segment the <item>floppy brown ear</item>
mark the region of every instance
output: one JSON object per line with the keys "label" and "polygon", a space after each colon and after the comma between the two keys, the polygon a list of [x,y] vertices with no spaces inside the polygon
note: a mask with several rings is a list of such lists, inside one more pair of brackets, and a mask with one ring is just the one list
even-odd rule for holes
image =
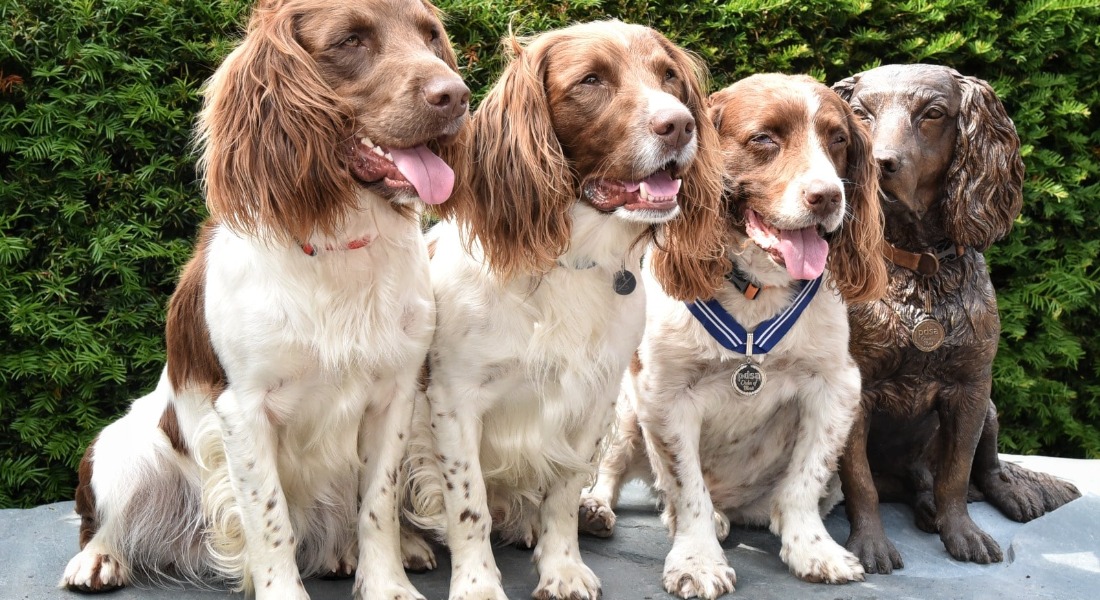
{"label": "floppy brown ear", "polygon": [[846,162],[845,191],[848,208],[844,223],[834,235],[828,263],[836,288],[848,303],[878,300],[885,292],[888,276],[883,252],[884,218],[879,201],[878,168],[872,154],[872,139],[866,125],[852,111],[846,102],[844,106],[849,133]]}
{"label": "floppy brown ear", "polygon": [[353,120],[351,112],[322,78],[312,57],[295,41],[295,15],[280,4],[255,8],[243,43],[225,60],[206,85],[204,104],[197,123],[197,143],[201,149],[200,164],[207,205],[213,217],[240,232],[263,235],[285,240],[306,240],[313,232],[332,233],[355,200],[355,185],[348,168],[348,142]]}
{"label": "floppy brown ear", "polygon": [[1023,163],[1019,150],[1020,143],[1013,123],[992,88],[984,80],[953,73],[963,93],[958,118],[958,133],[953,162],[948,171],[943,205],[946,231],[953,241],[982,251],[1009,232],[1014,220],[1022,208]]}
{"label": "floppy brown ear", "polygon": [[846,102],[850,101],[855,87],[858,83],[861,74],[857,74],[841,80],[832,85],[832,89]]}
{"label": "floppy brown ear", "polygon": [[544,273],[556,265],[557,258],[567,250],[571,224],[569,207],[577,200],[576,185],[552,124],[548,99],[543,84],[552,40],[544,35],[525,49],[514,36],[508,39],[513,58],[475,112],[469,131],[459,142],[458,150],[465,155],[456,161],[458,183],[454,196],[443,209],[444,214],[456,214],[480,247],[491,271],[506,279],[525,273]]}
{"label": "floppy brown ear", "polygon": [[682,184],[679,196],[680,214],[666,224],[656,243],[652,258],[652,272],[669,296],[683,301],[712,297],[722,284],[725,275],[732,267],[724,252],[725,230],[720,211],[723,173],[723,162],[718,134],[706,101],[707,70],[705,66],[686,52],[666,41],[679,72],[684,74],[687,91],[685,104],[696,121],[697,149],[692,165],[681,175]]}

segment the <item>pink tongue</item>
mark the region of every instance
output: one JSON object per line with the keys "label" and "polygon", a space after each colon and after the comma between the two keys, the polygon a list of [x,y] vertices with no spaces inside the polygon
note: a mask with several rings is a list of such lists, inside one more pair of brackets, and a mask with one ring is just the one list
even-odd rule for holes
{"label": "pink tongue", "polygon": [[448,199],[453,189],[454,179],[454,172],[447,164],[423,144],[412,148],[404,149],[387,149],[392,157],[395,165],[404,177],[413,185],[422,201],[429,204],[439,204]]}
{"label": "pink tongue", "polygon": [[815,279],[821,275],[825,267],[829,249],[828,243],[818,233],[816,227],[807,227],[800,230],[780,231],[780,239],[777,249],[782,255],[787,269],[792,278],[803,280]]}
{"label": "pink tongue", "polygon": [[673,197],[677,195],[682,181],[678,179],[673,180],[667,170],[662,170],[645,179],[642,183],[646,186],[649,196],[664,197]]}

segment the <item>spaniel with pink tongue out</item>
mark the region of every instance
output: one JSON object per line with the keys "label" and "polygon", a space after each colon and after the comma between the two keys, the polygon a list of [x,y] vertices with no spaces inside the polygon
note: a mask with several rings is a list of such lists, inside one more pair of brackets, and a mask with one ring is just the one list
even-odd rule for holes
{"label": "spaniel with pink tongue out", "polygon": [[594,181],[584,188],[587,201],[600,211],[611,212],[620,208],[629,211],[647,210],[670,211],[678,207],[677,197],[681,186],[681,179],[673,179],[669,169],[659,171],[640,181],[626,181],[602,179]]}
{"label": "spaniel with pink tongue out", "polygon": [[422,201],[428,204],[440,204],[449,198],[452,192],[455,178],[454,171],[425,145],[402,149],[394,148],[387,149],[375,144],[368,138],[363,137],[357,146],[352,163],[353,171],[358,179],[366,183],[381,183],[390,189],[399,190],[413,189]]}
{"label": "spaniel with pink tongue out", "polygon": [[829,244],[821,235],[816,225],[794,230],[781,230],[765,223],[755,211],[746,208],[746,231],[752,241],[768,252],[776,262],[785,266],[791,277],[797,280],[811,280],[821,276],[825,268],[829,250]]}

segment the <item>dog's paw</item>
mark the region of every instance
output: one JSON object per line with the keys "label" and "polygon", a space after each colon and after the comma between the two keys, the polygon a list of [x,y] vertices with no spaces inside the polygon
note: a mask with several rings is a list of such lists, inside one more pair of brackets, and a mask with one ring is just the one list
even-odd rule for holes
{"label": "dog's paw", "polygon": [[[501,583],[500,573],[491,560],[482,564],[482,568],[473,570],[469,569],[453,570],[451,578],[449,600],[509,600],[504,592]],[[494,571],[489,570],[491,565]]]}
{"label": "dog's paw", "polygon": [[578,560],[556,565],[552,568],[544,568],[540,563],[540,581],[532,596],[536,600],[596,600],[601,597],[601,588],[598,577],[585,565]]}
{"label": "dog's paw", "polygon": [[997,508],[1007,517],[1018,522],[1028,522],[1045,514],[1080,496],[1080,492],[1070,483],[1044,473],[1035,472],[1011,463],[1003,462],[1001,472],[987,474],[979,479],[979,486],[985,496],[986,500]]}
{"label": "dog's paw", "polygon": [[326,561],[328,571],[319,576],[321,579],[332,580],[345,579],[354,576],[357,566],[357,551],[353,548],[342,556],[338,556],[334,552]]}
{"label": "dog's paw", "polygon": [[695,597],[711,600],[734,591],[736,582],[736,573],[726,560],[724,554],[702,551],[688,551],[682,547],[674,547],[666,558],[662,579],[666,591],[682,598],[691,598]]}
{"label": "dog's paw", "polygon": [[816,534],[808,541],[788,544],[784,542],[780,555],[793,574],[803,580],[812,583],[821,583],[838,584],[864,580],[865,572],[859,558],[839,545],[825,534]]}
{"label": "dog's paw", "polygon": [[517,548],[525,550],[532,550],[536,548],[539,538],[540,521],[537,513],[532,513],[526,517],[525,521],[517,525],[516,535],[514,544]]}
{"label": "dog's paw", "polygon": [[912,508],[914,513],[914,521],[917,528],[927,533],[939,533],[939,528],[937,521],[937,512],[933,493],[929,491],[917,493],[914,499]]}
{"label": "dog's paw", "polygon": [[989,535],[983,531],[969,518],[965,518],[956,523],[944,523],[941,529],[940,536],[949,554],[956,560],[981,564],[995,563],[1003,561],[1003,555],[998,543]]}
{"label": "dog's paw", "polygon": [[579,510],[579,531],[598,537],[605,538],[610,537],[613,533],[616,520],[616,516],[611,508],[601,499],[590,496],[582,498]]}
{"label": "dog's paw", "polygon": [[94,593],[114,590],[127,585],[126,570],[118,561],[107,554],[98,551],[90,545],[69,561],[58,587],[77,591]]}
{"label": "dog's paw", "polygon": [[354,592],[354,600],[425,600],[424,596],[420,594],[403,573],[398,577],[387,577],[371,576],[357,577]]}
{"label": "dog's paw", "polygon": [[902,557],[893,544],[886,536],[884,532],[880,531],[876,533],[855,532],[850,536],[845,547],[858,558],[866,573],[890,574],[895,569],[900,569],[904,568]]}
{"label": "dog's paw", "polygon": [[727,516],[721,510],[714,510],[713,517],[717,541],[721,542],[725,541],[729,534],[731,529],[730,522]]}
{"label": "dog's paw", "polygon": [[437,567],[437,563],[434,551],[430,545],[422,536],[417,533],[408,532],[402,527],[400,542],[403,568],[410,571],[419,572],[433,570]]}
{"label": "dog's paw", "polygon": [[484,582],[467,585],[459,589],[452,583],[450,590],[449,600],[509,600],[499,583]]}

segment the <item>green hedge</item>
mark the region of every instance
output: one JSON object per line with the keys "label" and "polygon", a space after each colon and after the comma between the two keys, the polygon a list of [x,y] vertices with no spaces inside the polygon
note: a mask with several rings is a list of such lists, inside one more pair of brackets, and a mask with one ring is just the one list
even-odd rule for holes
{"label": "green hedge", "polygon": [[[0,506],[23,506],[70,497],[79,455],[98,429],[126,409],[129,400],[154,386],[164,356],[162,334],[164,306],[203,214],[189,142],[199,87],[238,35],[250,2],[229,0],[0,0],[0,469]],[[612,16],[651,25],[699,54],[711,65],[715,88],[756,71],[808,72],[827,83],[884,62],[939,62],[989,80],[1003,97],[1023,139],[1027,177],[1024,212],[1010,237],[988,252],[1005,325],[993,391],[1002,413],[1002,447],[1016,452],[1100,457],[1100,345],[1097,297],[1100,196],[1100,82],[1100,1],[987,2],[980,0],[917,0],[901,3],[878,0],[524,1],[442,0],[450,31],[472,89],[483,91],[501,65],[497,41],[510,29],[526,34],[572,22]]]}

